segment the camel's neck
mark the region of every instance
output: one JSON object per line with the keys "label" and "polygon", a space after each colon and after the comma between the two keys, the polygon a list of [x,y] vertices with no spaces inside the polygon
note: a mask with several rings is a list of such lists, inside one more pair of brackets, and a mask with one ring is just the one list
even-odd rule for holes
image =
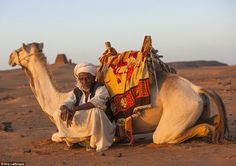
{"label": "camel's neck", "polygon": [[44,112],[45,112],[50,116],[52,116],[53,112],[58,109],[61,103],[61,97],[64,95],[58,91],[55,87],[45,65],[39,60],[35,58],[30,61],[29,66],[25,71],[29,79],[30,85],[35,96],[40,105]]}

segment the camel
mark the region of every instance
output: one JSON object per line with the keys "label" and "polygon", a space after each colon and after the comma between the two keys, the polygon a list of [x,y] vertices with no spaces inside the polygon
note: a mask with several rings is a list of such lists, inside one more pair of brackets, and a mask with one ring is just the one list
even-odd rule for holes
{"label": "camel", "polygon": [[[200,87],[195,85],[186,79],[181,77],[176,74],[172,74],[163,72],[158,72],[158,79],[157,79],[159,87],[158,93],[155,93],[155,88],[150,91],[154,92],[151,96],[151,100],[155,103],[155,107],[144,109],[138,117],[133,120],[133,134],[144,133],[153,133],[153,142],[157,144],[172,143],[180,143],[194,137],[207,137],[211,136],[212,143],[220,143],[224,142],[227,129],[227,120],[225,107],[222,100],[219,95],[212,90]],[[13,66],[20,65],[26,74],[31,88],[36,98],[42,109],[53,122],[53,112],[58,109],[71,92],[64,93],[60,92],[53,82],[52,77],[47,67],[47,65],[43,51],[43,43],[30,43],[12,52],[9,58],[9,64]],[[212,117],[210,117],[210,98],[212,98],[217,107],[219,114]],[[79,138],[78,141],[82,141]]]}

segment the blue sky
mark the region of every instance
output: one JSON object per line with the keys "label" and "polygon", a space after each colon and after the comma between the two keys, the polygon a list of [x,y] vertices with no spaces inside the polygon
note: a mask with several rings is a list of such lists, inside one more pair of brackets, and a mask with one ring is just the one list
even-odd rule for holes
{"label": "blue sky", "polygon": [[53,63],[57,53],[65,53],[69,59],[76,63],[83,62],[91,62],[98,65],[98,58],[104,50],[104,42],[109,40],[119,53],[126,50],[140,50],[145,35],[152,35],[153,46],[159,50],[159,53],[164,55],[164,61],[168,62],[175,61],[204,60],[215,60],[231,64],[236,64],[236,0],[144,0],[118,0],[114,1],[108,0],[17,0],[0,0],[0,70],[11,69],[8,65],[8,57],[13,50],[21,47],[22,43],[39,42],[44,42],[44,52],[48,59],[49,63]]}

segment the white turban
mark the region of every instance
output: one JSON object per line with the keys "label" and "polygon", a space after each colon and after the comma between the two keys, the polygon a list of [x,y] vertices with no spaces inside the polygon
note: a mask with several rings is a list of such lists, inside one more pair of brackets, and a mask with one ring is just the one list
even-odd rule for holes
{"label": "white turban", "polygon": [[89,73],[94,76],[96,76],[96,72],[97,70],[96,66],[90,63],[80,63],[82,64],[77,64],[74,69],[74,76],[77,77],[79,73],[84,72]]}

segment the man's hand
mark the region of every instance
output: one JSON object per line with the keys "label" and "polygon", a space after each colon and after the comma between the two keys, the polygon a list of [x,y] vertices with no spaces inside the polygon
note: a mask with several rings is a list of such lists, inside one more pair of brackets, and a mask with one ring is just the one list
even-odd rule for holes
{"label": "man's hand", "polygon": [[75,113],[75,111],[68,108],[67,106],[63,105],[60,107],[61,113],[61,119],[64,121],[66,121],[66,124],[67,128],[71,127],[73,118]]}
{"label": "man's hand", "polygon": [[67,106],[63,105],[60,107],[61,113],[61,118],[64,122],[65,121],[67,120],[68,112],[69,108]]}
{"label": "man's hand", "polygon": [[73,110],[68,110],[67,113],[67,118],[66,122],[67,128],[71,127],[73,118],[75,113],[75,111]]}

